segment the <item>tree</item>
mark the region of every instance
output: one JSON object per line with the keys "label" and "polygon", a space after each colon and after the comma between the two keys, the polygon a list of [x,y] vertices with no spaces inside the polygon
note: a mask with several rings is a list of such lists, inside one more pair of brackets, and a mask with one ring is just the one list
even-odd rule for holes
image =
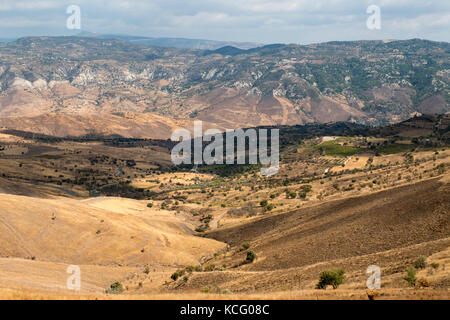
{"label": "tree", "polygon": [[320,276],[319,281],[316,286],[316,289],[324,289],[329,285],[330,285],[334,288],[332,289],[337,289],[339,285],[343,283],[345,277],[344,274],[345,274],[344,270],[340,269],[338,270],[329,270],[322,272]]}

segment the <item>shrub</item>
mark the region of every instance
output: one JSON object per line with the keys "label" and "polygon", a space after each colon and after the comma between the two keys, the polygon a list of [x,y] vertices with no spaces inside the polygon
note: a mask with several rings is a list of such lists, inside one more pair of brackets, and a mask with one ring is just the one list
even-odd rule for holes
{"label": "shrub", "polygon": [[186,267],[186,271],[189,273],[192,273],[195,269],[195,267],[193,266],[190,266]]}
{"label": "shrub", "polygon": [[198,272],[202,272],[203,271],[202,266],[199,265],[194,267],[194,271]]}
{"label": "shrub", "polygon": [[316,289],[325,289],[328,285],[332,285],[333,289],[337,289],[339,285],[343,284],[344,278],[344,274],[345,274],[344,270],[340,269],[341,270],[329,270],[322,272],[320,276],[319,281],[316,286]]}
{"label": "shrub", "polygon": [[434,263],[434,262],[430,264],[433,269],[438,269],[439,267],[439,263]]}
{"label": "shrub", "polygon": [[426,261],[425,257],[419,257],[418,259],[414,261],[414,264],[413,264],[416,269],[422,269],[426,268]]}
{"label": "shrub", "polygon": [[299,188],[303,191],[303,192],[308,193],[312,191],[312,186],[310,185],[304,185]]}
{"label": "shrub", "polygon": [[416,285],[417,279],[416,277],[417,271],[414,267],[411,267],[406,270],[407,274],[404,278],[404,280],[408,282],[409,285],[414,286]]}
{"label": "shrub", "polygon": [[288,191],[286,194],[288,199],[295,199],[297,195],[297,193],[293,191]]}
{"label": "shrub", "polygon": [[200,226],[196,228],[195,231],[201,233],[205,232],[206,231],[205,227],[201,226]]}
{"label": "shrub", "polygon": [[247,254],[246,258],[246,262],[251,263],[257,258],[257,256],[255,252],[253,251],[248,251]]}
{"label": "shrub", "polygon": [[106,291],[109,293],[115,294],[119,294],[123,292],[123,287],[121,283],[117,281],[110,285],[110,289]]}
{"label": "shrub", "polygon": [[260,206],[262,207],[266,207],[268,205],[268,201],[267,200],[263,200],[260,202]]}
{"label": "shrub", "polygon": [[147,206],[148,208],[152,208],[153,207],[153,203],[148,203]]}
{"label": "shrub", "polygon": [[179,276],[178,272],[174,272],[171,276],[171,279],[175,281],[179,278]]}
{"label": "shrub", "polygon": [[248,242],[246,242],[242,244],[243,249],[245,249],[246,250],[250,248],[251,244]]}
{"label": "shrub", "polygon": [[204,269],[205,272],[211,272],[215,270],[215,265],[213,264],[209,264],[211,265],[207,265]]}

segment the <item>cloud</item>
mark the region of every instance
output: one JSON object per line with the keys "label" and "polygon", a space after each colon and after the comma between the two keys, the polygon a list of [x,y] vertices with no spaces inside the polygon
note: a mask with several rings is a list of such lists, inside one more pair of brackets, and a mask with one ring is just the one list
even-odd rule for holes
{"label": "cloud", "polygon": [[[224,40],[255,41],[270,43],[279,42],[299,43],[316,42],[332,40],[344,40],[394,38],[407,38],[413,36],[445,41],[449,41],[450,1],[432,0],[270,0],[150,0],[74,0],[48,1],[3,0],[0,6],[0,20],[9,19],[0,25],[0,36],[20,36],[37,33],[66,34],[65,23],[67,16],[65,10],[69,4],[76,4],[81,7],[83,28],[87,31],[103,33],[114,33],[156,36],[191,37]],[[372,31],[366,29],[367,7],[373,4],[381,6],[382,30]],[[13,22],[15,17],[19,18],[15,27]]]}

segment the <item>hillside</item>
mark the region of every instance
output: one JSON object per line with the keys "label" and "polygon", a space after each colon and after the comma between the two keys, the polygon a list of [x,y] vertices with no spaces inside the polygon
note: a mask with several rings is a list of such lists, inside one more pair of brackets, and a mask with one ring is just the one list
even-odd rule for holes
{"label": "hillside", "polygon": [[[0,106],[1,126],[48,134],[40,124],[44,115],[54,115],[49,127],[58,126],[63,116],[78,116],[101,119],[112,115],[133,114],[131,124],[151,123],[154,113],[172,122],[178,119],[200,119],[220,128],[250,127],[264,125],[290,125],[320,122],[350,121],[372,125],[382,125],[400,122],[418,113],[449,113],[449,44],[422,40],[386,41],[334,42],[304,46],[296,45],[270,45],[246,50],[229,47],[206,51],[136,45],[124,40],[74,37],[35,37],[19,39],[13,42],[0,44]],[[154,135],[159,130],[151,130],[147,135],[129,130],[128,136],[155,137],[167,136],[165,125],[157,123],[153,126],[163,132],[158,136]],[[72,132],[81,134],[89,129],[76,122],[71,127]],[[28,126],[20,125],[22,117],[27,117]],[[113,133],[119,133],[121,129],[111,127]],[[50,133],[57,135],[56,129]]]}

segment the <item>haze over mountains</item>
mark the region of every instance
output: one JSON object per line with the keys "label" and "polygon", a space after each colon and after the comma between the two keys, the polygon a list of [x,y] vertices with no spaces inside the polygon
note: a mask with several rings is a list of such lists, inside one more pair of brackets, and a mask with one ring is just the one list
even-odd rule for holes
{"label": "haze over mountains", "polygon": [[[124,40],[91,37],[30,37],[0,44],[0,126],[16,129],[60,136],[92,133],[103,134],[117,133],[127,137],[168,138],[172,129],[178,126],[188,126],[191,121],[198,119],[220,129],[266,125],[290,125],[320,122],[351,121],[371,125],[383,125],[402,121],[418,113],[449,113],[450,43],[423,40],[335,42],[302,46],[277,44],[253,48],[228,46],[216,49],[212,44],[209,50],[199,50],[152,46],[158,40],[137,37]],[[209,48],[199,43],[198,48]]]}

